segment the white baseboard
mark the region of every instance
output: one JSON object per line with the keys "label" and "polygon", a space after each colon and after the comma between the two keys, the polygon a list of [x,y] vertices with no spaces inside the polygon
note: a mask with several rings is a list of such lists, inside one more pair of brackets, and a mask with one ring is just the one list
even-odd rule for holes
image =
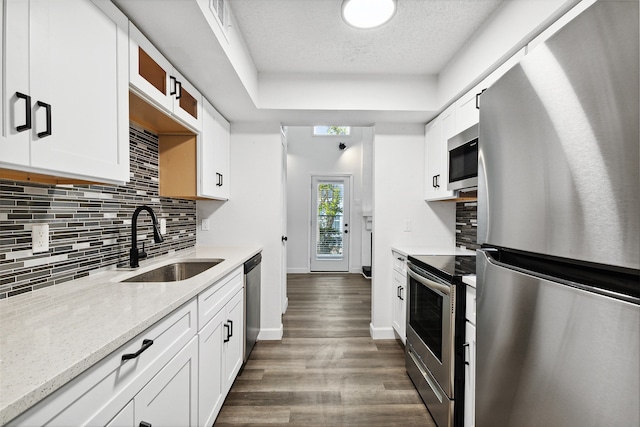
{"label": "white baseboard", "polygon": [[393,327],[383,328],[375,328],[370,322],[370,332],[371,338],[375,340],[390,339],[396,339],[396,336]]}
{"label": "white baseboard", "polygon": [[285,314],[288,308],[288,298],[289,297],[285,298],[283,310],[282,314]]}
{"label": "white baseboard", "polygon": [[287,273],[290,274],[305,274],[309,273],[309,269],[307,268],[287,268]]}
{"label": "white baseboard", "polygon": [[282,340],[283,334],[283,325],[281,324],[279,328],[261,328],[261,329],[258,335],[258,341],[268,341],[275,340],[277,341]]}

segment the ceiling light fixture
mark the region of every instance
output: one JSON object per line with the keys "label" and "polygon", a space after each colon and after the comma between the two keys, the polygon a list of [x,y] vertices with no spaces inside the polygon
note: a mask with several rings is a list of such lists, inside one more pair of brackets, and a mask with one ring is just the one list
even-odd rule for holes
{"label": "ceiling light fixture", "polygon": [[342,12],[343,20],[350,26],[360,29],[367,29],[379,27],[389,21],[394,15],[396,11],[396,0],[344,0],[342,4]]}

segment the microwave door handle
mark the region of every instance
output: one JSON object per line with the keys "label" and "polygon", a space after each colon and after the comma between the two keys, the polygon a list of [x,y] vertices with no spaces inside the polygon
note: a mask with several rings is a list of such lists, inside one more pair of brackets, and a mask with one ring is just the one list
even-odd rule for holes
{"label": "microwave door handle", "polygon": [[406,270],[409,276],[428,288],[446,295],[451,295],[451,289],[449,286],[443,285],[434,281],[428,279],[417,274],[410,270]]}

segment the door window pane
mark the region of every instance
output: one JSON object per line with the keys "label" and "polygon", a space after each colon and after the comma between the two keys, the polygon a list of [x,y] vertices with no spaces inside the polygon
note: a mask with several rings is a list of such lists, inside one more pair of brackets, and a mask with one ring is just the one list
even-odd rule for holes
{"label": "door window pane", "polygon": [[316,235],[317,239],[316,254],[318,257],[329,258],[342,258],[343,252],[343,238],[344,226],[343,222],[344,202],[344,184],[323,182],[318,184],[317,193],[318,197],[317,202],[317,226]]}

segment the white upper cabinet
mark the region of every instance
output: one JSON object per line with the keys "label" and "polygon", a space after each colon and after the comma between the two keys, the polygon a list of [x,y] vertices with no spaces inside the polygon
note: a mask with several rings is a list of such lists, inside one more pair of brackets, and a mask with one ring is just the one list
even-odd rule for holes
{"label": "white upper cabinet", "polygon": [[129,22],[129,31],[130,43],[129,52],[130,84],[132,89],[146,100],[162,110],[166,113],[197,132],[202,130],[202,96],[196,88],[190,84],[133,24]]}
{"label": "white upper cabinet", "polygon": [[455,106],[453,105],[448,108],[439,116],[425,126],[425,168],[424,197],[426,201],[432,201],[452,199],[458,197],[455,191],[447,190],[448,176],[447,143],[447,139],[455,134]]}
{"label": "white upper cabinet", "polygon": [[1,20],[3,38],[2,75],[5,85],[1,104],[2,132],[0,139],[0,168],[20,171],[25,176],[40,174],[77,180],[123,183],[129,179],[128,88],[127,58],[128,52],[127,19],[110,1],[96,0],[63,0],[54,2],[46,0],[3,0]]}
{"label": "white upper cabinet", "polygon": [[456,134],[465,130],[474,125],[479,123],[479,111],[481,103],[481,97],[482,93],[522,59],[525,55],[525,49],[523,48],[517,52],[473,88],[455,102],[456,114]]}
{"label": "white upper cabinet", "polygon": [[209,198],[225,200],[229,199],[229,164],[230,130],[229,124],[214,108],[205,98],[204,101],[204,113],[202,134],[200,136],[200,151],[198,155],[199,196]]}

